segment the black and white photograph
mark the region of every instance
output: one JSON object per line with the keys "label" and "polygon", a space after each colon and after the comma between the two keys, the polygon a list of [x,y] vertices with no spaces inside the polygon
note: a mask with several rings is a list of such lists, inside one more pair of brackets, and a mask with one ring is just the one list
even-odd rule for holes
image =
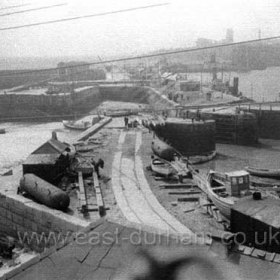
{"label": "black and white photograph", "polygon": [[280,277],[280,0],[101,0],[0,0],[0,280],[210,280],[273,280]]}

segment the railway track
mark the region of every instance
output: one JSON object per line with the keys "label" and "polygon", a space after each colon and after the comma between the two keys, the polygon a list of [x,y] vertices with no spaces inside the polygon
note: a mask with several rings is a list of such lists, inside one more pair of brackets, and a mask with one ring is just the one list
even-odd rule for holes
{"label": "railway track", "polygon": [[[142,161],[139,152],[142,141],[142,133],[133,131],[131,132],[121,132],[118,143],[117,152],[114,159],[113,166],[112,182],[116,200],[126,219],[131,222],[151,227],[155,229],[163,231],[167,233],[187,234],[191,235],[193,234],[188,228],[183,225],[164,208],[158,201],[152,192],[149,186],[144,174]],[[125,138],[127,133],[132,134],[135,138],[135,150],[134,155],[128,156],[123,155],[122,150],[123,146],[125,143]]]}

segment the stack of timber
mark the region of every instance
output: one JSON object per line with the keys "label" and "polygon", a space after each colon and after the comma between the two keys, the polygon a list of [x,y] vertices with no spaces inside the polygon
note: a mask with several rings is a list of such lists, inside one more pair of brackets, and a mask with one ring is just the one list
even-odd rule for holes
{"label": "stack of timber", "polygon": [[96,196],[97,204],[100,217],[102,217],[106,215],[106,210],[103,198],[102,193],[99,182],[98,177],[95,171],[94,173],[93,171],[92,175]]}
{"label": "stack of timber", "polygon": [[152,171],[161,176],[165,176],[166,177],[171,176],[176,174],[176,171],[173,167],[171,163],[163,159],[157,158],[152,158],[151,163],[151,167]]}
{"label": "stack of timber", "polygon": [[83,213],[87,213],[88,209],[87,195],[86,192],[84,185],[83,178],[83,174],[80,170],[78,173],[79,192],[78,194],[79,202],[82,214]]}

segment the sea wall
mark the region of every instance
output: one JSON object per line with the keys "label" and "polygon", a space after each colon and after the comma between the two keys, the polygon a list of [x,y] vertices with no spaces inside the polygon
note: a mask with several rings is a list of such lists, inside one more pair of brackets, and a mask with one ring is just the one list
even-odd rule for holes
{"label": "sea wall", "polygon": [[[66,237],[70,239],[74,233],[83,229],[90,225],[90,223],[78,218],[57,210],[51,209],[43,205],[37,203],[29,199],[17,194],[6,192],[0,190],[0,232],[5,233],[18,239],[27,236],[30,240],[26,239],[25,242],[31,249],[41,253],[44,248],[64,243]],[[46,236],[39,243],[36,236],[41,236]]]}

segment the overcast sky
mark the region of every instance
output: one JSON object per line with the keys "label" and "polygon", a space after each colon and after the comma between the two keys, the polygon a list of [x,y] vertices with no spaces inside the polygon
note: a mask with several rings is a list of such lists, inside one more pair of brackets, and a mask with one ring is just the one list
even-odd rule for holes
{"label": "overcast sky", "polygon": [[13,30],[1,31],[1,42],[0,57],[21,57],[30,56],[45,57],[85,55],[107,57],[105,56],[134,55],[153,50],[165,48],[190,47],[194,45],[197,38],[202,37],[219,40],[225,37],[226,28],[234,28],[235,41],[257,38],[259,28],[262,32],[262,37],[280,35],[280,0],[274,0],[158,0],[61,0],[51,1],[23,0],[1,0],[0,9],[8,6],[28,3],[30,5],[24,7],[6,10],[0,10],[0,14],[54,4],[67,3],[67,5],[46,10],[0,17],[0,28],[56,19],[111,11],[168,2],[170,5],[146,9],[79,20],[42,26],[32,27]]}

